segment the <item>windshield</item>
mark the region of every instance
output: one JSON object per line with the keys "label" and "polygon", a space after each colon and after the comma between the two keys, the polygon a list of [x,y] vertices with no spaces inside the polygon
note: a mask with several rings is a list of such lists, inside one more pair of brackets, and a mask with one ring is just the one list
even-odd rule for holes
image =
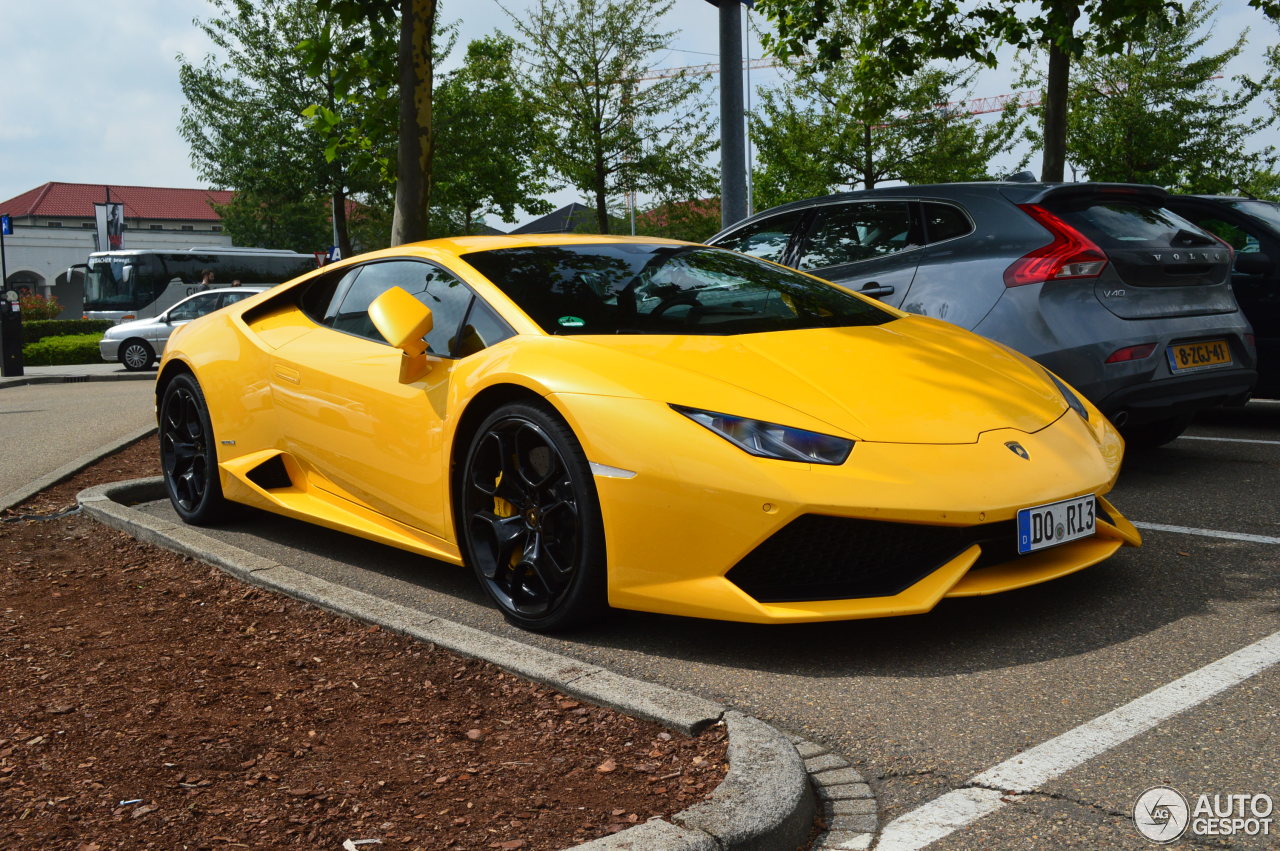
{"label": "windshield", "polygon": [[722,335],[826,327],[877,325],[896,318],[887,311],[827,283],[747,256],[712,248],[650,244],[614,244],[528,247],[469,253],[462,258],[492,281],[548,334],[671,334]]}
{"label": "windshield", "polygon": [[104,260],[98,261],[91,258],[84,284],[84,310],[131,310],[141,306],[136,303],[136,291],[132,281],[125,283],[123,269],[127,261],[123,259]]}
{"label": "windshield", "polygon": [[1280,204],[1253,200],[1234,202],[1230,205],[1242,212],[1268,223],[1276,230],[1280,232]]}

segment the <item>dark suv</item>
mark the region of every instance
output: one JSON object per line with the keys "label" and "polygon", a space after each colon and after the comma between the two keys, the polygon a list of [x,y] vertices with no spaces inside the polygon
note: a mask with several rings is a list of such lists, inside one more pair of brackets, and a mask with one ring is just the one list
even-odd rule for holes
{"label": "dark suv", "polygon": [[1236,251],[1232,279],[1235,296],[1256,334],[1259,379],[1254,395],[1280,399],[1280,204],[1248,198],[1171,195],[1167,201],[1167,207],[1228,242]]}
{"label": "dark suv", "polygon": [[1133,445],[1157,446],[1178,436],[1199,408],[1246,400],[1256,380],[1256,356],[1251,331],[1233,296],[1229,279],[1232,252],[1222,241],[1167,208],[1168,194],[1155,187],[1122,184],[989,182],[911,186],[846,193],[784,205],[756,215],[716,235],[708,242],[802,269],[905,310],[944,319],[1004,343],[1032,357],[1076,387],[1118,425]]}

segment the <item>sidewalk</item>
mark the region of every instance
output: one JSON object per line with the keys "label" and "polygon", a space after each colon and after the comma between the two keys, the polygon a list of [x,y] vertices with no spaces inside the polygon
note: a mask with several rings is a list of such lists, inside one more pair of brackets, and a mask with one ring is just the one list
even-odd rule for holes
{"label": "sidewalk", "polygon": [[0,377],[0,389],[8,387],[48,383],[59,383],[79,381],[108,381],[131,380],[154,381],[156,376],[156,370],[145,370],[137,372],[129,372],[119,363],[104,362],[99,363],[53,366],[25,366],[23,377]]}

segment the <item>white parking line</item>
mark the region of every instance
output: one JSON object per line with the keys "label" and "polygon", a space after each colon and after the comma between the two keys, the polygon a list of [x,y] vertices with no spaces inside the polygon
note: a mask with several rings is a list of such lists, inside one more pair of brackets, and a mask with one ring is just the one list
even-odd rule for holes
{"label": "white parking line", "polygon": [[1280,440],[1247,439],[1201,436],[1182,435],[1177,439],[1184,440],[1194,440],[1251,444],[1276,445],[1280,445]]}
{"label": "white parking line", "polygon": [[1141,529],[1160,531],[1258,543],[1280,544],[1280,537],[1267,536],[1188,527],[1182,526],[1138,521],[1132,524]]}
{"label": "white parking line", "polygon": [[1009,793],[1028,793],[1070,770],[1263,671],[1280,661],[1280,631],[1195,671],[971,778],[963,789],[954,790],[894,820],[884,830],[876,846],[877,851],[916,851],[997,810],[1010,800]]}

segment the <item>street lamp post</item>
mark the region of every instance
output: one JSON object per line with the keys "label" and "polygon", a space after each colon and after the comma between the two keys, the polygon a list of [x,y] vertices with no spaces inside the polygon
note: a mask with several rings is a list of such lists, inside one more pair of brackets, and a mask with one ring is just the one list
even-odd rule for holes
{"label": "street lamp post", "polygon": [[745,125],[743,95],[743,65],[741,0],[707,0],[719,7],[721,156],[721,196],[722,226],[726,227],[745,218],[748,214],[747,205]]}

